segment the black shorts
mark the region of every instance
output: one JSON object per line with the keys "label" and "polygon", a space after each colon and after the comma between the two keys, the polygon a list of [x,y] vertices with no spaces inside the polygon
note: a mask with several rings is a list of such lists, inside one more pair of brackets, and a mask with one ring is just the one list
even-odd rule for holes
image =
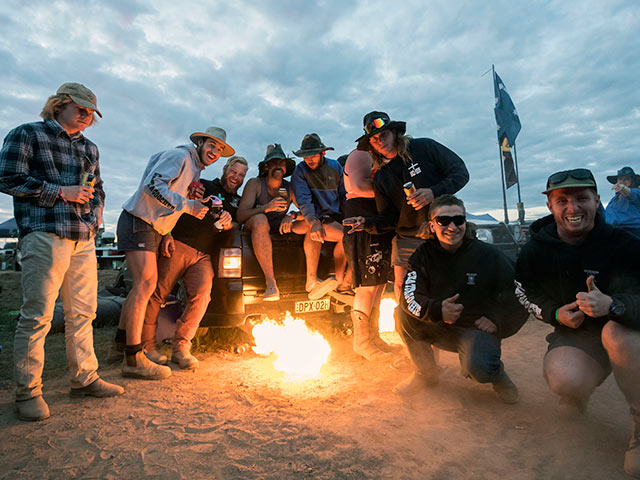
{"label": "black shorts", "polygon": [[162,235],[155,230],[151,225],[139,218],[123,210],[118,220],[117,229],[117,242],[119,251],[149,251],[158,253]]}
{"label": "black shorts", "polygon": [[352,279],[353,287],[364,286],[373,286],[386,284],[388,280],[390,271],[391,240],[393,237],[393,232],[382,235],[374,235],[364,231],[355,232],[351,234],[346,233],[351,227],[345,227],[345,233],[343,237],[343,244],[347,259],[352,269]]}
{"label": "black shorts", "polygon": [[556,326],[554,332],[547,335],[546,339],[548,343],[548,352],[555,348],[560,347],[567,346],[576,348],[584,352],[596,361],[603,369],[605,375],[609,375],[612,370],[608,354],[602,343],[601,334],[603,326],[593,322],[583,324],[579,329],[574,329],[561,325]]}

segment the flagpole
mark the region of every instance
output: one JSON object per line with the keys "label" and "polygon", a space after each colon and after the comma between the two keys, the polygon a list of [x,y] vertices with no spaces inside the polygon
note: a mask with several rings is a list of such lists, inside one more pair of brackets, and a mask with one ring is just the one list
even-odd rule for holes
{"label": "flagpole", "polygon": [[[505,176],[503,164],[502,151],[501,147],[500,142],[498,142],[499,156],[499,163],[501,175],[501,182],[503,198],[504,218],[504,223],[509,224],[508,213],[505,183]],[[494,86],[496,81],[495,77],[495,73],[494,64],[492,64],[492,71]]]}
{"label": "flagpole", "polygon": [[515,142],[514,143],[513,148],[515,167],[517,178],[518,179],[517,184],[518,204],[517,202],[518,220],[521,224],[524,223],[525,218],[525,214],[524,205],[521,199],[520,185],[519,180],[520,178],[517,157],[517,152]]}

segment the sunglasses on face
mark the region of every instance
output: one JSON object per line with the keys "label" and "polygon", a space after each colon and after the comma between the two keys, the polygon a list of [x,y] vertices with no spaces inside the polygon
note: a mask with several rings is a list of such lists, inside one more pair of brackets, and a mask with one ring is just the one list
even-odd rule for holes
{"label": "sunglasses on face", "polygon": [[576,180],[582,180],[591,179],[595,182],[593,175],[590,170],[582,168],[577,169],[569,170],[558,172],[550,176],[547,181],[547,190],[555,185],[563,182],[569,177],[570,177]]}
{"label": "sunglasses on face", "polygon": [[453,216],[443,215],[439,215],[441,216],[436,216],[431,219],[436,222],[437,225],[442,226],[448,226],[452,221],[455,226],[460,226],[465,223],[466,219],[464,215],[457,215]]}
{"label": "sunglasses on face", "polygon": [[368,134],[369,134],[375,130],[380,128],[384,126],[387,122],[387,121],[381,118],[376,118],[378,119],[375,119],[364,127],[364,131]]}

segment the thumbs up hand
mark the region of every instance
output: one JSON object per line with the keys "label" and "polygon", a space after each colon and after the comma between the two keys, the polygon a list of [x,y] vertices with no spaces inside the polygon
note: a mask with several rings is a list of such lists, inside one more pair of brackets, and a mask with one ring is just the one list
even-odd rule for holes
{"label": "thumbs up hand", "polygon": [[460,296],[458,293],[450,297],[443,300],[441,306],[441,310],[443,322],[449,324],[453,324],[459,319],[464,308],[465,307],[461,304],[456,303]]}
{"label": "thumbs up hand", "polygon": [[587,315],[593,318],[603,317],[607,315],[612,301],[611,297],[605,294],[596,286],[594,276],[590,275],[586,280],[587,292],[580,292],[576,294],[576,303],[579,309]]}

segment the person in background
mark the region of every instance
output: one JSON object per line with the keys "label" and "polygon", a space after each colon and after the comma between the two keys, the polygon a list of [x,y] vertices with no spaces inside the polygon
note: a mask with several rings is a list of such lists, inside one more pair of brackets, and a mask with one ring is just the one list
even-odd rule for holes
{"label": "person in background", "polygon": [[295,166],[295,162],[286,156],[280,144],[276,144],[267,146],[267,151],[263,161],[259,163],[258,168],[259,172],[258,176],[249,180],[245,188],[238,208],[237,217],[239,223],[244,223],[246,228],[251,231],[251,237],[254,254],[264,273],[266,286],[263,301],[278,301],[280,297],[274,272],[270,232],[289,233],[299,228],[291,215],[287,214],[291,201],[291,194],[289,182],[285,178],[291,175]]}
{"label": "person in background", "polygon": [[506,404],[516,403],[519,397],[518,390],[507,374],[501,359],[501,340],[516,333],[529,316],[521,308],[513,292],[514,265],[497,247],[478,241],[466,221],[466,213],[463,201],[452,195],[442,195],[433,201],[429,210],[429,228],[436,238],[426,240],[411,256],[396,317],[400,334],[406,344],[415,367],[415,373],[394,388],[394,392],[400,394],[412,394],[438,383],[439,373],[431,346],[458,353],[462,374],[480,383],[491,383],[499,399]]}
{"label": "person in background", "polygon": [[343,245],[352,271],[352,280],[355,293],[351,315],[353,323],[353,348],[354,352],[369,360],[385,357],[385,353],[392,353],[401,349],[386,343],[379,336],[380,301],[390,274],[391,241],[394,234],[392,230],[379,235],[371,234],[361,229],[353,230],[350,225],[361,224],[364,216],[376,216],[377,212],[373,188],[373,176],[375,172],[372,159],[368,152],[354,150],[347,156],[344,173],[344,182],[346,193]]}
{"label": "person in background", "polygon": [[544,376],[551,390],[558,395],[564,407],[584,414],[590,396],[612,371],[616,382],[629,404],[632,421],[632,438],[624,460],[624,471],[640,479],[640,254],[640,240],[627,232],[607,225],[598,210],[600,199],[593,174],[588,169],[577,168],[554,173],[548,178],[545,192],[550,215],[538,220],[530,226],[531,239],[522,249],[516,264],[516,294],[526,310],[540,320],[554,326],[554,331],[547,336],[548,349],[543,362]]}
{"label": "person in background", "polygon": [[408,268],[408,259],[418,246],[422,244],[428,233],[426,218],[427,207],[435,197],[445,194],[453,194],[460,190],[469,180],[469,174],[463,160],[455,153],[443,145],[429,138],[419,138],[415,139],[405,135],[406,123],[401,121],[392,121],[385,112],[371,111],[363,117],[364,134],[356,140],[358,150],[369,151],[377,168],[374,178],[374,188],[378,215],[365,217],[364,228],[371,233],[378,233],[393,230],[397,233],[392,242],[392,263],[394,270],[396,298],[400,298],[402,284]]}
{"label": "person in background", "polygon": [[44,420],[50,416],[49,408],[43,397],[42,375],[45,357],[45,338],[51,327],[56,299],[60,295],[64,305],[66,350],[70,371],[71,395],[105,397],[124,394],[124,388],[104,381],[97,374],[98,362],[94,351],[92,323],[97,310],[97,261],[95,251],[95,236],[101,223],[105,197],[99,163],[98,147],[81,133],[95,122],[95,114],[102,116],[97,107],[96,95],[80,83],[64,83],[46,102],[41,114],[43,121],[20,125],[9,132],[0,151],[0,191],[12,196],[22,255],[22,284],[23,300],[16,328],[14,346],[16,386],[16,409],[19,419],[33,421]]}
{"label": "person in background", "polygon": [[156,288],[147,306],[142,333],[142,343],[149,359],[159,364],[166,364],[168,359],[156,349],[155,338],[160,308],[166,301],[179,280],[183,281],[186,292],[186,305],[176,324],[176,328],[172,343],[171,361],[183,369],[196,369],[199,363],[196,357],[191,354],[191,344],[210,301],[214,275],[212,262],[220,232],[233,228],[239,199],[237,192],[243,182],[248,169],[248,164],[245,158],[232,155],[224,166],[221,178],[212,181],[200,179],[204,189],[203,199],[214,195],[221,200],[222,210],[219,217],[208,214],[202,219],[183,214],[170,233],[164,236],[160,245],[160,255],[158,259],[158,280]]}
{"label": "person in background", "polygon": [[[343,232],[342,221],[344,217],[341,210],[345,199],[345,192],[342,167],[336,160],[325,158],[326,151],[335,149],[324,145],[318,134],[312,133],[304,136],[299,150],[292,153],[304,159],[296,167],[291,180],[296,204],[304,218],[305,234],[304,243],[307,271],[306,289],[311,300],[320,298],[330,291],[335,290],[339,293],[352,293],[350,275],[342,242]],[[326,241],[336,243],[333,254],[336,278],[319,279],[317,271],[322,245]]]}
{"label": "person in background", "polygon": [[621,228],[640,238],[640,187],[640,175],[635,174],[634,170],[630,167],[624,167],[618,171],[616,175],[607,176],[607,180],[613,184],[614,195],[607,205],[605,212],[606,222],[616,227]]}
{"label": "person in background", "polygon": [[117,227],[118,246],[125,254],[125,259],[132,276],[133,285],[122,307],[119,329],[116,335],[116,344],[126,341],[122,370],[123,376],[142,379],[162,379],[171,375],[171,368],[156,364],[145,355],[141,336],[148,302],[156,287],[158,278],[157,259],[162,237],[170,232],[182,214],[186,213],[198,219],[203,219],[209,209],[200,198],[187,199],[190,184],[199,179],[201,171],[218,160],[221,156],[228,157],[235,153],[234,149],[226,143],[226,132],[218,127],[209,127],[203,132],[193,132],[190,137],[192,143],[154,154],[147,164],[137,191],[124,203]]}

